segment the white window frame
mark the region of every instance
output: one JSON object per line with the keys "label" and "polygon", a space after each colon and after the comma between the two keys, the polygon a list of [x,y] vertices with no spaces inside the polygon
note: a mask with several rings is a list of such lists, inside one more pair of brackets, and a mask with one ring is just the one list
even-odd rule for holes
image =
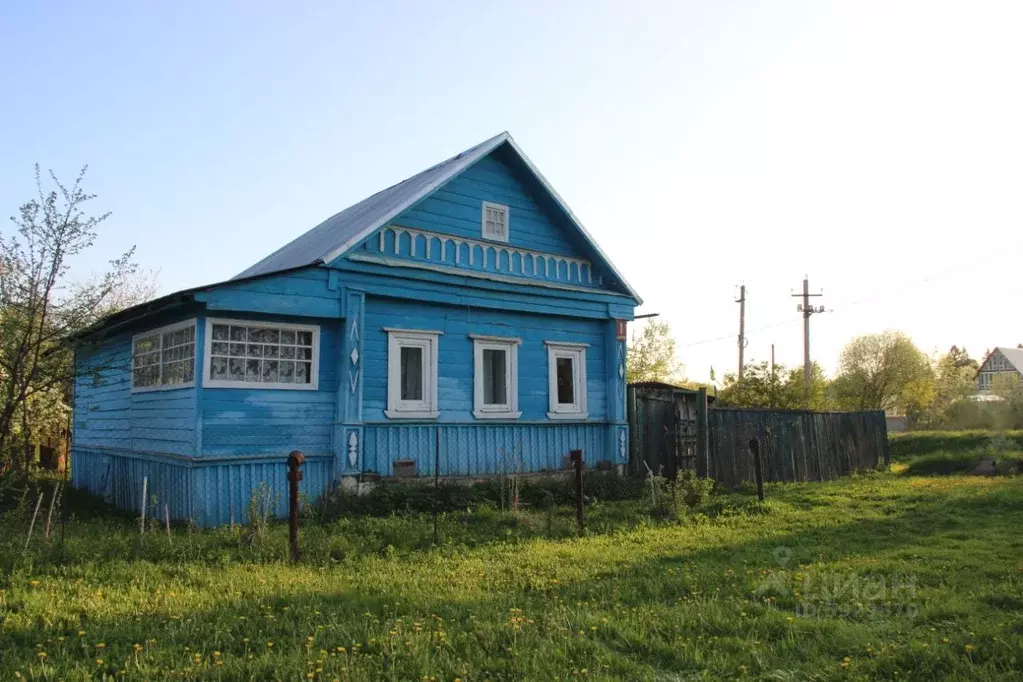
{"label": "white window frame", "polygon": [[[548,419],[584,419],[588,418],[587,401],[586,351],[589,344],[557,341],[545,341],[548,350],[549,408],[547,415]],[[562,404],[558,402],[557,387],[557,358],[569,358],[573,360],[573,393],[576,400],[571,404]]]}
{"label": "white window frame", "polygon": [[[491,241],[496,241],[504,243],[508,243],[510,234],[510,208],[506,205],[485,201],[482,202],[481,217],[481,232],[482,238]],[[505,234],[502,236],[488,233],[487,228],[487,209],[503,211],[504,215],[504,220]]]}
{"label": "white window frame", "polygon": [[[191,319],[155,328],[133,335],[131,344],[130,361],[130,392],[135,393],[182,389],[195,387],[196,370],[195,363],[197,352],[195,345],[197,341],[196,335],[193,333],[193,353],[192,357],[193,369],[193,381],[179,384],[162,384],[163,375],[162,346],[163,334],[190,327],[195,327],[197,322],[196,317]],[[135,387],[135,344],[138,339],[155,335],[159,336],[160,342],[159,352],[160,358],[160,383],[154,386],[140,387]]]}
{"label": "white window frame", "polygon": [[[384,414],[391,419],[435,419],[439,416],[437,396],[438,382],[438,361],[439,337],[444,333],[439,331],[390,328],[382,328],[388,335],[387,407]],[[401,400],[401,347],[415,347],[423,350],[423,399],[417,401]]]}
{"label": "white window frame", "polygon": [[[522,417],[518,407],[518,349],[521,343],[521,338],[502,337],[474,334],[469,334],[474,346],[474,416],[478,419],[517,419]],[[502,404],[485,404],[484,399],[484,383],[483,359],[485,350],[497,350],[505,352],[505,382],[507,403]]]}
{"label": "white window frame", "polygon": [[[260,390],[318,390],[320,345],[320,325],[299,324],[274,321],[225,318],[207,318],[205,326],[203,388],[224,388]],[[242,326],[251,326],[312,332],[311,380],[308,384],[251,382],[226,379],[211,379],[211,361],[214,324]]]}

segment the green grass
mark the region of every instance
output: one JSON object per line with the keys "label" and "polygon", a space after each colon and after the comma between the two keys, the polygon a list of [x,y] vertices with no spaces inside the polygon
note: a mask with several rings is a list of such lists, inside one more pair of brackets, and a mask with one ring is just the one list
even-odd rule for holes
{"label": "green grass", "polygon": [[964,431],[918,431],[890,434],[889,441],[892,461],[901,461],[914,456],[926,455],[941,451],[963,453],[985,448],[992,444],[1008,443],[1016,450],[1023,450],[1023,431],[999,431],[968,430]]}
{"label": "green grass", "polygon": [[91,516],[66,523],[63,539],[37,540],[23,558],[25,506],[0,518],[0,669],[8,679],[100,679],[103,675],[141,679],[509,680],[626,679],[816,679],[1018,679],[1023,657],[1023,477],[926,477],[870,474],[826,484],[768,485],[765,505],[740,495],[715,496],[683,524],[653,521],[644,502],[601,503],[590,509],[592,533],[573,539],[571,511],[559,508],[548,531],[545,514],[488,511],[445,515],[439,525],[441,546],[432,548],[433,526],[429,518],[349,518],[303,526],[304,563],[285,562],[286,528],[274,525],[261,540],[241,528],[140,535],[130,521]]}

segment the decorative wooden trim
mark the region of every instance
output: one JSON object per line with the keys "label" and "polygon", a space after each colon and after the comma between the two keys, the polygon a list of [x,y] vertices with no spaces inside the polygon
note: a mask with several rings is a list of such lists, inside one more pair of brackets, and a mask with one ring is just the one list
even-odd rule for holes
{"label": "decorative wooden trim", "polygon": [[486,271],[455,267],[447,263],[414,261],[409,259],[378,255],[373,252],[356,252],[345,257],[351,261],[398,267],[426,270],[434,272],[525,286],[535,286],[570,291],[619,297],[629,299],[628,295],[600,289],[533,278],[529,276],[508,275],[498,272]]}
{"label": "decorative wooden trim", "polygon": [[[587,260],[510,246],[503,242],[492,240],[472,239],[397,225],[389,225],[379,229],[379,253],[386,255],[386,233],[390,232],[394,236],[392,254],[400,256],[400,240],[402,235],[408,235],[410,240],[409,257],[430,260],[432,239],[439,240],[442,260],[447,243],[455,246],[455,264],[461,265],[461,247],[465,245],[468,249],[468,265],[475,265],[474,249],[479,246],[483,254],[481,268],[485,271],[501,272],[499,268],[502,252],[508,255],[508,273],[522,277],[541,277],[551,280],[580,284],[593,284],[592,264]],[[418,256],[416,247],[417,237],[422,237],[426,245],[424,254]],[[492,249],[495,253],[494,264],[489,264],[487,254]],[[563,280],[560,274],[560,266],[565,263],[566,272]],[[520,257],[518,271],[514,269],[516,255]],[[531,272],[526,272],[527,257],[529,261]],[[576,277],[572,276],[572,265],[575,265]],[[536,271],[543,268],[542,276]],[[584,265],[586,275],[584,283]]]}

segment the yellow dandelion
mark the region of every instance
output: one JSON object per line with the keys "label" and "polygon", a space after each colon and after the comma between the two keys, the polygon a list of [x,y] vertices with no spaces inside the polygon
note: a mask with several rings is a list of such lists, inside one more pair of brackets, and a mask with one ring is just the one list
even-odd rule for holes
{"label": "yellow dandelion", "polygon": [[103,665],[103,659],[99,658],[97,658],[96,661],[96,665]]}
{"label": "yellow dandelion", "polygon": [[32,580],[28,582],[31,586],[36,587],[40,584],[40,581],[36,580]]}
{"label": "yellow dandelion", "polygon": [[106,645],[104,642],[100,642],[95,645],[95,648],[99,649],[103,649],[107,646]]}
{"label": "yellow dandelion", "polygon": [[967,643],[964,647],[964,649],[968,652],[972,652],[974,648],[974,647],[971,643]]}
{"label": "yellow dandelion", "polygon": [[274,644],[274,642],[272,641],[268,641],[266,645],[268,649],[269,648],[273,648]]}
{"label": "yellow dandelion", "polygon": [[309,679],[313,679],[314,677],[314,673],[310,672],[306,674],[306,678]]}
{"label": "yellow dandelion", "polygon": [[47,657],[47,653],[44,651],[40,651],[37,653],[37,657],[41,660],[45,659]]}
{"label": "yellow dandelion", "polygon": [[216,667],[217,666],[221,666],[223,665],[223,661],[219,659],[218,658],[215,662]]}

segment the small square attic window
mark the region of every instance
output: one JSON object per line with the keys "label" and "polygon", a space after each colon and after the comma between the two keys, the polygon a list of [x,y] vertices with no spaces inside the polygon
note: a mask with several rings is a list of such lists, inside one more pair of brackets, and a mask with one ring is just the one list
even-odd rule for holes
{"label": "small square attic window", "polygon": [[509,238],[509,210],[508,206],[487,202],[483,202],[482,207],[482,237],[485,239],[504,242],[508,242]]}

